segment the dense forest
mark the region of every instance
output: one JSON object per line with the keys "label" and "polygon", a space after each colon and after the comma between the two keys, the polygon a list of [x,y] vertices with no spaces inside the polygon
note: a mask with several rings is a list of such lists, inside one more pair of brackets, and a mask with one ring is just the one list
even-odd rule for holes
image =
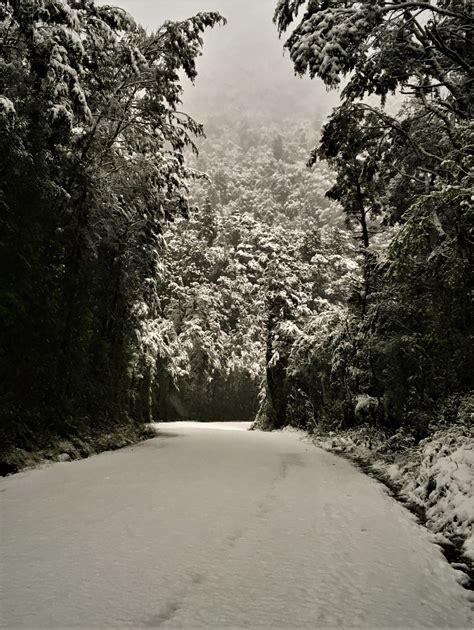
{"label": "dense forest", "polygon": [[191,197],[194,207],[189,220],[179,220],[164,233],[166,247],[163,255],[162,320],[153,323],[167,333],[158,337],[162,343],[160,369],[163,373],[155,417],[171,419],[222,420],[253,420],[256,414],[267,362],[267,320],[271,309],[282,300],[291,304],[291,322],[281,317],[274,323],[281,328],[281,334],[293,335],[314,314],[346,301],[352,281],[357,275],[356,250],[344,225],[341,208],[324,195],[333,177],[324,165],[311,173],[305,166],[306,147],[312,134],[305,128],[288,128],[283,135],[271,127],[254,128],[244,123],[234,127],[221,121],[208,126],[208,139],[201,144],[196,166],[200,172],[208,172],[211,178],[193,184]]}
{"label": "dense forest", "polygon": [[1,56],[0,121],[1,145],[1,301],[0,382],[2,447],[29,446],[52,436],[67,436],[83,430],[103,431],[120,423],[142,423],[151,417],[156,355],[150,355],[148,333],[159,312],[159,273],[164,224],[176,215],[187,215],[188,182],[195,176],[184,160],[184,152],[203,131],[201,126],[180,111],[180,71],[193,80],[196,75],[195,57],[199,54],[204,30],[224,21],[217,13],[203,13],[181,23],[167,23],[149,35],[122,9],[98,6],[91,0],[64,2],[60,0],[30,0],[0,3]]}
{"label": "dense forest", "polygon": [[[346,76],[340,104],[324,127],[318,147],[311,152],[310,165],[325,159],[337,176],[327,195],[339,203],[360,244],[360,278],[344,310],[327,311],[309,320],[306,328],[283,361],[287,385],[285,397],[268,384],[269,424],[278,426],[286,421],[287,408],[294,407],[293,397],[304,410],[300,422],[329,422],[340,428],[367,421],[394,431],[404,426],[419,439],[437,422],[470,421],[473,410],[473,301],[473,99],[474,95],[472,34],[473,20],[471,3],[444,1],[433,3],[310,3],[286,42],[297,73],[320,77],[328,87],[337,87]],[[279,1],[274,19],[281,34],[292,29],[303,2]],[[395,91],[406,98],[396,117],[387,113],[382,106]],[[374,245],[375,239],[386,241],[382,250]],[[376,107],[368,97],[379,97],[381,105]],[[284,412],[276,413],[274,400]]]}
{"label": "dense forest", "polygon": [[[195,81],[205,30],[226,22],[218,13],[206,13],[147,32],[122,9],[96,5],[93,0],[1,0],[0,5],[0,450],[31,449],[58,439],[126,427],[140,435],[143,425],[154,420],[257,420],[260,427],[349,428],[365,422],[393,434],[402,428],[419,441],[440,423],[470,423],[473,411],[473,138],[473,19],[471,2],[311,2],[278,0],[274,20],[298,74],[321,78],[328,88],[341,88],[341,101],[328,120],[284,124],[225,115],[209,117],[205,129],[182,111],[182,77]],[[384,107],[394,94],[401,107]]]}

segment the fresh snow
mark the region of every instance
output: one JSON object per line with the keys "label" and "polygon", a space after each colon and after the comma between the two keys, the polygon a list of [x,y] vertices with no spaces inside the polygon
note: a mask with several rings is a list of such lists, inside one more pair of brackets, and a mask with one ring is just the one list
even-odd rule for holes
{"label": "fresh snow", "polygon": [[468,593],[459,585],[457,572],[447,563],[427,532],[375,482],[344,460],[317,448],[293,432],[227,431],[225,426],[176,423],[158,426],[158,437],[134,447],[72,463],[60,463],[0,480],[1,522],[0,551],[2,598],[0,609],[0,626],[14,628],[286,628],[359,627],[369,628],[472,627],[472,607]]}
{"label": "fresh snow", "polygon": [[219,422],[205,423],[193,421],[181,421],[178,423],[151,423],[147,425],[148,430],[160,436],[160,432],[165,432],[171,428],[169,427],[177,426],[181,429],[204,429],[234,431],[248,431],[253,423],[247,422]]}
{"label": "fresh snow", "polygon": [[463,551],[464,555],[474,561],[474,439],[468,439],[464,432],[458,432],[454,429],[439,432],[421,444],[419,465],[408,464],[396,470],[392,470],[392,476],[401,486],[404,495],[410,500],[423,506],[426,510],[427,524],[435,533],[440,533],[451,539],[464,539]]}
{"label": "fresh snow", "polygon": [[[316,437],[316,443],[329,451],[344,452],[363,460],[390,482],[395,484],[401,497],[423,508],[426,514],[426,526],[443,542],[463,543],[462,554],[474,562],[474,435],[471,429],[461,426],[452,426],[436,432],[417,446],[405,449],[401,448],[387,458],[384,449],[387,443],[378,444],[376,439],[371,448],[367,447],[368,435],[364,438],[363,427],[341,434],[329,434],[329,437]],[[369,401],[368,396],[362,402]]]}
{"label": "fresh snow", "polygon": [[2,95],[0,95],[0,113],[9,114],[14,114],[16,113],[15,108],[11,100],[6,97]]}

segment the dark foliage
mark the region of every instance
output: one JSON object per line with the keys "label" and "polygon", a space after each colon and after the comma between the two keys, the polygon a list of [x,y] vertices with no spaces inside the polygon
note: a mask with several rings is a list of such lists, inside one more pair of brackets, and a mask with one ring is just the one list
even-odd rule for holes
{"label": "dark foliage", "polygon": [[[304,426],[322,423],[343,428],[366,422],[394,431],[403,425],[421,439],[434,421],[468,421],[473,381],[473,210],[473,49],[469,44],[474,28],[471,2],[386,3],[382,2],[294,2],[280,0],[274,16],[281,34],[289,28],[304,5],[301,20],[286,43],[298,73],[318,76],[330,87],[339,84],[344,75],[352,73],[343,93],[343,101],[325,126],[319,147],[311,153],[310,166],[323,158],[336,172],[336,182],[327,194],[341,203],[348,223],[361,243],[360,263],[362,279],[355,287],[347,309],[311,318],[303,335],[295,339],[288,363],[286,389],[292,402],[285,420]],[[408,97],[396,116],[359,99],[376,94],[383,102],[397,90]]]}
{"label": "dark foliage", "polygon": [[153,317],[157,307],[155,272],[165,221],[187,212],[187,182],[192,175],[184,164],[184,151],[202,131],[197,123],[177,111],[180,101],[179,72],[182,68],[191,80],[196,77],[195,58],[200,52],[203,31],[223,20],[216,13],[202,14],[180,23],[168,23],[150,36],[121,9],[96,6],[92,0],[63,3],[56,0],[2,0],[0,7],[0,232],[0,395],[1,449],[28,444],[32,439],[74,433],[78,425],[95,429],[133,419],[138,422],[150,419],[152,380],[139,331],[146,320]]}

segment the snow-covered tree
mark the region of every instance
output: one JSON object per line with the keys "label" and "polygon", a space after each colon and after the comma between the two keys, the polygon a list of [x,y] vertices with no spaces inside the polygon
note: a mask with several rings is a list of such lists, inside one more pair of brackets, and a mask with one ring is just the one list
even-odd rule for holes
{"label": "snow-covered tree", "polygon": [[[86,425],[112,420],[149,418],[153,375],[149,355],[160,350],[155,322],[158,301],[157,288],[163,225],[172,218],[187,213],[188,184],[195,174],[185,164],[185,151],[202,132],[202,127],[180,111],[181,99],[180,71],[194,81],[205,29],[224,22],[217,13],[203,13],[182,22],[168,22],[150,35],[122,9],[96,5],[93,0],[6,0],[0,4],[0,171],[1,275],[0,284],[2,329],[0,359],[2,414],[6,446],[18,431],[37,431],[47,423],[51,431],[67,432],[78,418],[87,417]],[[21,418],[31,418],[30,427],[24,430]]]}
{"label": "snow-covered tree", "polygon": [[[321,351],[333,367],[327,372],[341,403],[333,421],[357,422],[354,410],[360,396],[376,397],[382,412],[376,418],[391,428],[401,424],[410,425],[419,438],[427,428],[429,414],[443,413],[443,401],[465,397],[472,388],[471,354],[466,351],[474,335],[472,320],[472,264],[473,246],[470,227],[473,218],[472,131],[474,54],[471,43],[474,25],[470,1],[381,2],[279,0],[274,17],[281,35],[295,25],[286,42],[297,73],[321,78],[329,88],[342,86],[342,102],[323,129],[320,146],[311,153],[310,163],[327,159],[336,172],[336,183],[327,193],[341,203],[350,223],[355,224],[366,249],[362,262],[362,283],[350,299],[349,312],[336,345],[328,338],[330,353]],[[408,97],[398,112],[384,106],[392,95]],[[320,398],[312,398],[311,403],[323,405],[316,413],[331,418],[331,411]],[[353,407],[351,414],[343,411],[343,403]],[[374,96],[381,98],[381,107],[374,106]],[[305,372],[304,366],[298,366],[295,373]]]}

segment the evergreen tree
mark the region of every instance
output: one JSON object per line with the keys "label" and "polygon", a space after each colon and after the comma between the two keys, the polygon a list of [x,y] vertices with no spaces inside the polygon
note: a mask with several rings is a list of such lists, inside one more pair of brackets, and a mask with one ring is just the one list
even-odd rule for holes
{"label": "evergreen tree", "polygon": [[[427,431],[430,417],[457,417],[453,409],[461,408],[472,393],[472,310],[473,246],[469,235],[473,217],[472,195],[474,188],[472,172],[473,51],[469,43],[473,30],[472,5],[467,2],[312,2],[279,0],[274,18],[281,34],[289,29],[301,11],[300,21],[286,42],[297,73],[320,77],[328,87],[338,86],[344,76],[350,76],[342,92],[343,101],[323,130],[320,146],[311,153],[310,164],[325,158],[336,171],[336,182],[327,194],[341,203],[350,225],[356,225],[365,250],[361,259],[363,284],[356,287],[338,335],[330,335],[320,348],[321,356],[303,359],[309,363],[291,368],[297,374],[318,372],[319,390],[315,393],[306,385],[316,419],[346,424],[360,421],[355,411],[362,396],[374,400],[377,411],[369,419],[393,429],[404,424],[420,437]],[[396,116],[383,108],[389,95],[402,92],[409,97]],[[376,107],[366,97],[380,96],[382,107]],[[330,398],[317,392],[332,391]],[[321,338],[312,325],[311,334]]]}
{"label": "evergreen tree", "polygon": [[149,323],[158,309],[157,281],[163,225],[174,216],[187,212],[188,181],[194,176],[185,163],[184,152],[202,132],[202,127],[179,111],[181,90],[179,74],[182,69],[192,81],[196,76],[195,58],[200,52],[204,30],[223,21],[217,13],[204,13],[179,23],[168,22],[150,35],[121,9],[97,5],[91,0],[7,0],[0,4],[0,139],[1,277],[0,396],[2,412],[2,448],[44,435],[73,433],[80,422],[88,429],[133,418],[137,422],[151,417],[151,395],[154,370],[149,359]]}

